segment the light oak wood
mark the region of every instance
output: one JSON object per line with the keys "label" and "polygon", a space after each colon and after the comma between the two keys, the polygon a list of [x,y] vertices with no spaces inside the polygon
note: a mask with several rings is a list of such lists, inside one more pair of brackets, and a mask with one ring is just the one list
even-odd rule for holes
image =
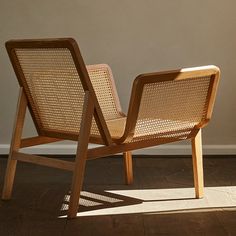
{"label": "light oak wood", "polygon": [[74,171],[75,163],[73,162],[66,161],[53,158],[49,158],[37,155],[37,156],[35,155],[23,153],[17,152],[13,152],[12,155],[12,159],[35,164],[61,169],[63,170]]}
{"label": "light oak wood", "polygon": [[125,176],[126,184],[132,184],[133,182],[133,167],[132,158],[132,154],[129,150],[128,152],[124,152],[123,155],[124,162]]}
{"label": "light oak wood", "polygon": [[77,217],[76,216],[78,209],[80,194],[82,188],[85,166],[86,162],[88,145],[90,132],[94,110],[94,105],[91,97],[88,91],[86,91],[85,96],[83,110],[83,114],[84,114],[81,121],[80,134],[78,142],[76,157],[75,162],[75,167],[72,180],[70,199],[68,213],[68,217],[71,218]]}
{"label": "light oak wood", "polygon": [[118,144],[114,144],[110,146],[104,146],[98,147],[91,149],[89,149],[87,155],[87,159],[96,159],[102,157],[104,157],[119,153],[123,153],[127,151],[130,151],[159,145],[173,142],[178,141],[180,140],[176,138],[168,138],[160,139],[156,138],[156,139],[145,140],[145,142],[141,141],[139,142],[135,142]]}
{"label": "light oak wood", "polygon": [[19,93],[19,97],[17,107],[17,109],[12,137],[10,150],[9,154],[7,167],[5,177],[2,195],[2,200],[7,200],[11,198],[12,191],[15,174],[16,169],[17,161],[12,158],[13,157],[13,153],[19,150],[21,143],[21,137],[23,129],[25,115],[26,113],[27,101],[22,87],[21,86]]}
{"label": "light oak wood", "polygon": [[203,165],[202,148],[201,129],[200,129],[196,136],[193,138],[192,139],[192,158],[193,166],[194,180],[194,184],[195,188],[196,198],[203,198],[204,194],[204,186],[203,169]]}
{"label": "light oak wood", "polygon": [[[133,180],[132,156],[130,151],[177,141],[192,139],[194,178],[196,197],[199,198],[203,196],[203,178],[201,140],[201,133],[200,129],[208,123],[211,117],[219,80],[219,68],[212,66],[151,73],[138,75],[133,84],[127,117],[122,113],[112,76],[105,84],[109,84],[108,92],[114,99],[113,105],[104,98],[100,85],[93,85],[88,69],[98,70],[94,73],[102,80],[105,73],[111,74],[110,68],[107,72],[98,71],[108,67],[107,65],[100,65],[86,67],[75,39],[68,38],[62,39],[14,40],[6,42],[6,48],[16,75],[21,88],[18,105],[15,125],[8,162],[3,193],[3,199],[9,199],[11,195],[17,160],[73,171],[71,191],[68,214],[68,218],[74,218],[78,210],[78,205],[83,182],[86,160],[107,156],[119,153],[123,153],[125,175],[127,184],[131,184]],[[27,147],[64,140],[75,140],[78,144],[75,162],[71,163],[55,159],[32,155],[19,152],[19,148]],[[26,107],[28,107],[39,136],[21,139]],[[104,145],[99,147],[88,150],[88,142]],[[169,105],[166,104],[166,100],[157,95],[164,91],[163,96],[167,94],[170,99]],[[117,112],[117,118],[105,118],[109,111]],[[188,99],[190,94],[193,98],[197,97],[200,99],[193,99],[191,104]],[[53,57],[56,65],[50,64]],[[179,112],[180,104],[184,112]],[[180,100],[179,93],[184,94]],[[70,100],[72,94],[74,100]],[[161,101],[160,105],[155,103]]]}
{"label": "light oak wood", "polygon": [[46,144],[54,142],[62,141],[61,139],[53,138],[49,137],[37,136],[35,137],[25,138],[21,140],[21,143],[20,148],[23,148],[37,145]]}

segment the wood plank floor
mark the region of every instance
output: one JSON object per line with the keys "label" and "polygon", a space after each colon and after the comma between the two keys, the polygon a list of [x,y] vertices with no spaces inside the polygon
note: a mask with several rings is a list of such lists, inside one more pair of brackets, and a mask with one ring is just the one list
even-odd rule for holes
{"label": "wood plank floor", "polygon": [[[64,171],[23,163],[18,164],[12,201],[0,201],[0,236],[14,235],[50,236],[59,235],[101,236],[112,235],[130,236],[169,235],[236,235],[236,157],[229,156],[209,157],[204,157],[205,185],[205,198],[200,200],[194,198],[191,158],[187,157],[160,157],[148,156],[144,157],[136,156],[134,160],[134,184],[129,186],[124,184],[122,157],[114,157],[88,161],[86,168],[86,173],[78,217],[72,220],[65,218],[70,189],[71,173]],[[2,189],[3,181],[6,165],[6,158],[0,156],[0,189]]]}

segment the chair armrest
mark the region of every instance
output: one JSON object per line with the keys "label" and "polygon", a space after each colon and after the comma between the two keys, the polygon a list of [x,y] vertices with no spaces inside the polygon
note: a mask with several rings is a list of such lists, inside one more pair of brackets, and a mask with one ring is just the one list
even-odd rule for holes
{"label": "chair armrest", "polygon": [[179,132],[190,134],[193,129],[198,129],[206,125],[209,121],[211,117],[219,78],[219,68],[215,66],[206,66],[202,67],[189,68],[171,71],[143,74],[136,77],[133,84],[132,92],[129,107],[126,126],[124,134],[120,141],[125,142],[129,142],[135,138],[144,139],[145,137],[149,138],[154,135],[164,136],[163,134],[170,136],[174,133]]}

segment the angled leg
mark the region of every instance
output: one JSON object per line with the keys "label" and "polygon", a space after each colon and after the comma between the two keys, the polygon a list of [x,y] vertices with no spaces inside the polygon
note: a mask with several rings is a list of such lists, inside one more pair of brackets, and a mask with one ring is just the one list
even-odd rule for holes
{"label": "angled leg", "polygon": [[75,161],[75,169],[74,169],[72,182],[70,199],[68,213],[68,218],[72,218],[76,217],[79,205],[80,191],[81,193],[84,175],[85,165],[87,157],[87,152],[89,140],[89,138],[91,126],[94,110],[94,105],[92,100],[89,94],[90,93],[86,91],[84,100],[83,114],[80,127],[80,133],[78,143],[77,151]]}
{"label": "angled leg", "polygon": [[201,128],[194,138],[192,138],[192,158],[193,164],[194,182],[196,198],[203,198],[204,192],[204,187],[203,170],[203,166],[202,149],[201,130]]}
{"label": "angled leg", "polygon": [[3,200],[7,200],[11,198],[12,191],[15,174],[17,161],[12,159],[14,151],[18,151],[20,147],[22,133],[24,122],[27,104],[27,101],[24,93],[22,88],[21,87],[19,94],[17,109],[15,120],[14,128],[12,138],[10,149],[7,166],[5,177],[3,190],[2,197]]}
{"label": "angled leg", "polygon": [[133,182],[133,173],[132,158],[132,153],[129,151],[125,152],[123,154],[124,161],[125,175],[126,184],[132,184]]}

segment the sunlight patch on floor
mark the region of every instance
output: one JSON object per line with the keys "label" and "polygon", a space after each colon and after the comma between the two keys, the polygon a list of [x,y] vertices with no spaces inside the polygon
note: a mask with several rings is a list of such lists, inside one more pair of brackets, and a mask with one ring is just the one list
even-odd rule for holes
{"label": "sunlight patch on floor", "polygon": [[[90,216],[105,215],[126,214],[139,213],[148,214],[169,213],[173,212],[173,213],[185,211],[209,211],[215,208],[219,210],[222,208],[231,207],[236,207],[236,186],[227,186],[223,187],[205,187],[205,197],[202,199],[195,199],[194,188],[185,188],[163,189],[150,189],[128,190],[120,190],[104,191],[103,196],[92,193],[86,192],[85,196],[89,196],[93,198],[96,203],[96,197],[99,197],[99,201],[101,206],[99,209],[91,210],[89,209],[89,205],[87,210],[82,212],[78,212],[77,216]],[[119,196],[121,201],[123,205],[114,207],[111,202],[107,206],[105,203],[107,199],[106,194],[113,194],[119,202]],[[140,204],[129,204],[129,199],[133,199],[140,199]],[[101,203],[101,200],[104,201],[104,204]]]}

